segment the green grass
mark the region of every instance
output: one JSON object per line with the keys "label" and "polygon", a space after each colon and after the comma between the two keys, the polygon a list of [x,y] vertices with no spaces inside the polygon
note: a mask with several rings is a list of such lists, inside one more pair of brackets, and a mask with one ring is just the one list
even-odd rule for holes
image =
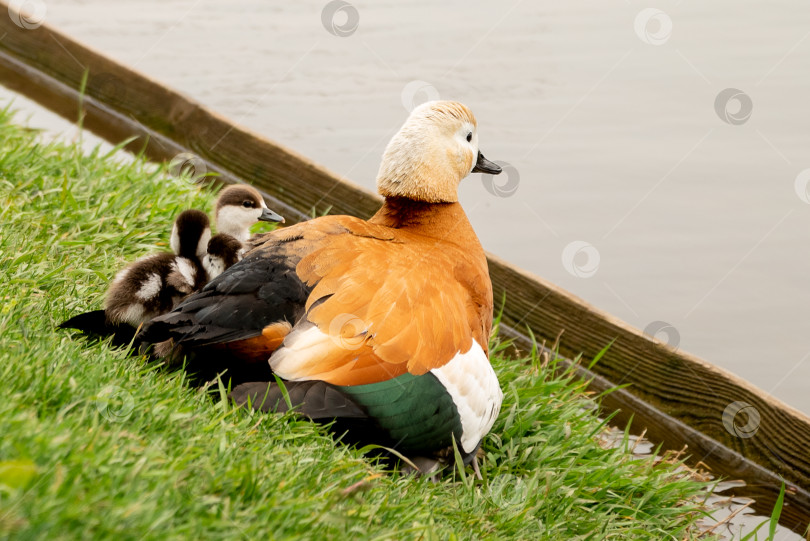
{"label": "green grass", "polygon": [[20,539],[88,538],[137,539],[237,538],[446,539],[693,539],[705,485],[693,480],[670,459],[634,457],[625,449],[609,447],[602,437],[605,426],[582,384],[569,373],[554,376],[554,364],[539,359],[507,360],[498,344],[492,359],[506,395],[501,414],[485,444],[484,481],[475,480],[470,472],[457,471],[436,482],[388,472],[353,449],[338,445],[321,429],[291,415],[264,415],[240,409],[186,385],[182,375],[100,344],[89,345],[54,327],[72,314],[99,307],[106,284],[125,261],[165,247],[172,218],[184,207],[211,208],[213,194],[139,160],[129,163],[97,151],[86,156],[76,145],[38,144],[31,132],[12,125],[9,111],[0,112],[0,436],[0,537]]}

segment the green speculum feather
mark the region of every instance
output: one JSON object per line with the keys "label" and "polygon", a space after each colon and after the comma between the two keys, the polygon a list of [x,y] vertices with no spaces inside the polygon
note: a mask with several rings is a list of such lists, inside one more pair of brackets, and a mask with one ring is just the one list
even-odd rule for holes
{"label": "green speculum feather", "polygon": [[461,421],[456,407],[450,395],[445,388],[432,373],[418,376],[407,374],[382,382],[355,386],[339,386],[340,390],[348,395],[357,403],[366,409],[370,417],[374,418],[382,429],[388,432],[390,438],[397,449],[413,452],[429,451],[452,446],[452,438],[460,439],[462,432]]}

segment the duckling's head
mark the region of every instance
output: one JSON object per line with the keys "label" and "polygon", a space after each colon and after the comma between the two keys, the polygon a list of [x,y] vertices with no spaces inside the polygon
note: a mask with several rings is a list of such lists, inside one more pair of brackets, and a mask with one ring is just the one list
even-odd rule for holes
{"label": "duckling's head", "polygon": [[208,244],[207,253],[203,261],[203,266],[210,280],[214,278],[242,259],[244,252],[244,246],[241,241],[230,235],[221,233],[213,236]]}
{"label": "duckling's head", "polygon": [[463,104],[451,101],[434,101],[425,103],[414,109],[402,127],[389,143],[385,150],[377,178],[378,192],[385,197],[401,197],[433,203],[458,201],[458,186],[461,180],[473,171],[494,174],[501,173],[501,168],[485,158],[478,149],[477,122],[471,111]]}
{"label": "duckling's head", "polygon": [[211,234],[208,215],[200,210],[190,209],[180,213],[176,219],[171,234],[170,245],[173,252],[179,256],[191,259],[197,258],[201,259],[206,253]]}
{"label": "duckling's head", "polygon": [[218,232],[230,235],[244,243],[250,236],[249,228],[258,221],[280,222],[284,224],[284,218],[274,212],[267,207],[261,194],[254,188],[248,185],[233,185],[224,189],[217,200],[216,211],[216,223]]}

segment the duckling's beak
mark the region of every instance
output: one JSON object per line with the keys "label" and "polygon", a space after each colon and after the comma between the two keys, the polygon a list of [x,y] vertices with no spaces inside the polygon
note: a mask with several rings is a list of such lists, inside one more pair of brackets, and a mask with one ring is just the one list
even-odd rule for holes
{"label": "duckling's beak", "polygon": [[502,168],[495,163],[485,158],[479,150],[477,158],[477,162],[472,171],[474,174],[475,172],[486,173],[496,175],[502,172]]}
{"label": "duckling's beak", "polygon": [[260,221],[272,222],[285,223],[285,219],[281,216],[268,208],[264,208],[260,217],[259,218]]}

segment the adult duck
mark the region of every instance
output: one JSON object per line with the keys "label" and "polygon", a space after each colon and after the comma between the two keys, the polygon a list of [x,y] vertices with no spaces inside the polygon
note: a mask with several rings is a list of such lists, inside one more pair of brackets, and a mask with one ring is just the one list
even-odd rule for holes
{"label": "adult duck", "polygon": [[149,322],[139,336],[152,344],[170,339],[188,356],[191,370],[227,369],[238,384],[231,395],[236,401],[266,410],[282,411],[288,407],[270,373],[283,380],[292,407],[315,421],[336,420],[348,429],[348,440],[390,446],[409,456],[426,456],[448,449],[455,441],[466,462],[472,459],[497,416],[503,396],[487,354],[493,314],[493,300],[485,253],[458,200],[458,183],[471,172],[500,173],[500,167],[484,158],[478,148],[477,123],[471,111],[461,103],[437,100],[416,108],[387,146],[377,178],[378,192],[386,199],[381,209],[368,221],[348,216],[325,216],[264,235],[253,242],[253,249],[239,262],[170,312]]}

